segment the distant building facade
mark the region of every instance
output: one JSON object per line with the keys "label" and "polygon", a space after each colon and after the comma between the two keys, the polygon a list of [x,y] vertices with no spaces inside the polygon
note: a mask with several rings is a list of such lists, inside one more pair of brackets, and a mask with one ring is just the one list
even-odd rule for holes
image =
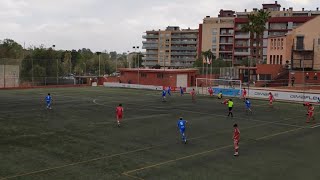
{"label": "distant building facade", "polygon": [[154,30],[145,32],[147,33],[143,37],[144,39],[142,48],[146,50],[145,55],[143,58],[143,64],[147,67],[152,67],[158,65],[162,67],[177,68],[183,68],[192,67],[197,57],[198,35],[199,32],[198,29],[181,29],[177,26],[169,26],[164,30],[160,30],[156,31]]}

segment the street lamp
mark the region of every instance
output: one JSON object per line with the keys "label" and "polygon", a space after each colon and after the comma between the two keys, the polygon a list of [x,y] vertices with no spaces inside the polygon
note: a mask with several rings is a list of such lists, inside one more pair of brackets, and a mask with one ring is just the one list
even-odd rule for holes
{"label": "street lamp", "polygon": [[[137,63],[138,65],[138,84],[140,84],[140,80],[139,82],[140,78],[139,75],[140,77],[140,71],[139,73],[140,67],[139,54],[139,52],[136,54],[136,55],[138,59]],[[136,52],[137,49],[139,51],[139,46],[133,46],[134,51]]]}
{"label": "street lamp", "polygon": [[100,76],[100,69],[101,71],[100,66],[100,58],[101,52],[96,52],[97,56],[98,54],[99,60],[99,78]]}

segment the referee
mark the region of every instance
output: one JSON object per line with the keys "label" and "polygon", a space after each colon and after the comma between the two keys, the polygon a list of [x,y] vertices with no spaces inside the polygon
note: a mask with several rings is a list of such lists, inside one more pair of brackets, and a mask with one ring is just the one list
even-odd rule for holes
{"label": "referee", "polygon": [[233,117],[233,115],[232,111],[234,103],[233,103],[232,99],[229,99],[228,104],[229,113],[228,114],[228,118],[231,114],[231,117]]}

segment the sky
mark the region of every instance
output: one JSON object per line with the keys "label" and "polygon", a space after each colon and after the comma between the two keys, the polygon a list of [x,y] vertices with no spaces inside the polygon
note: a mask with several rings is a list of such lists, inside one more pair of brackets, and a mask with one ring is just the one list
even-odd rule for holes
{"label": "sky", "polygon": [[[185,28],[198,28],[199,24],[205,16],[217,16],[220,9],[230,9],[241,12],[245,9],[260,8],[262,3],[273,3],[273,0],[0,0],[0,39],[10,38],[27,47],[44,45],[46,48],[56,44],[56,49],[70,50],[72,49],[89,48],[93,51],[115,51],[122,52],[133,51],[132,46],[142,46],[142,36],[146,30],[163,29],[170,25]],[[307,10],[314,10],[320,6],[319,0],[277,0],[284,8],[293,7],[295,11],[304,8]]]}

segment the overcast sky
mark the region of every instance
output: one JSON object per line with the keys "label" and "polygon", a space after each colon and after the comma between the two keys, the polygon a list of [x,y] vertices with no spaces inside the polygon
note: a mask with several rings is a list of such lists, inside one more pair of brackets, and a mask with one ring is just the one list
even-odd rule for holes
{"label": "overcast sky", "polygon": [[[177,25],[183,28],[198,28],[198,25],[206,15],[216,16],[220,9],[231,9],[237,11],[250,10],[255,7],[260,8],[262,3],[272,3],[275,1],[259,0],[0,0],[0,39],[9,38],[13,39],[22,44],[25,42],[27,48],[31,45],[38,46],[42,44],[48,47],[55,43],[57,49],[70,49],[89,48],[95,51],[105,50],[110,51],[116,50],[121,52],[132,51],[132,46],[137,45],[141,46],[143,31],[155,29],[162,29],[169,25]],[[277,1],[284,7],[293,7],[297,10],[303,7],[308,10],[320,6],[319,0],[281,0]]]}

